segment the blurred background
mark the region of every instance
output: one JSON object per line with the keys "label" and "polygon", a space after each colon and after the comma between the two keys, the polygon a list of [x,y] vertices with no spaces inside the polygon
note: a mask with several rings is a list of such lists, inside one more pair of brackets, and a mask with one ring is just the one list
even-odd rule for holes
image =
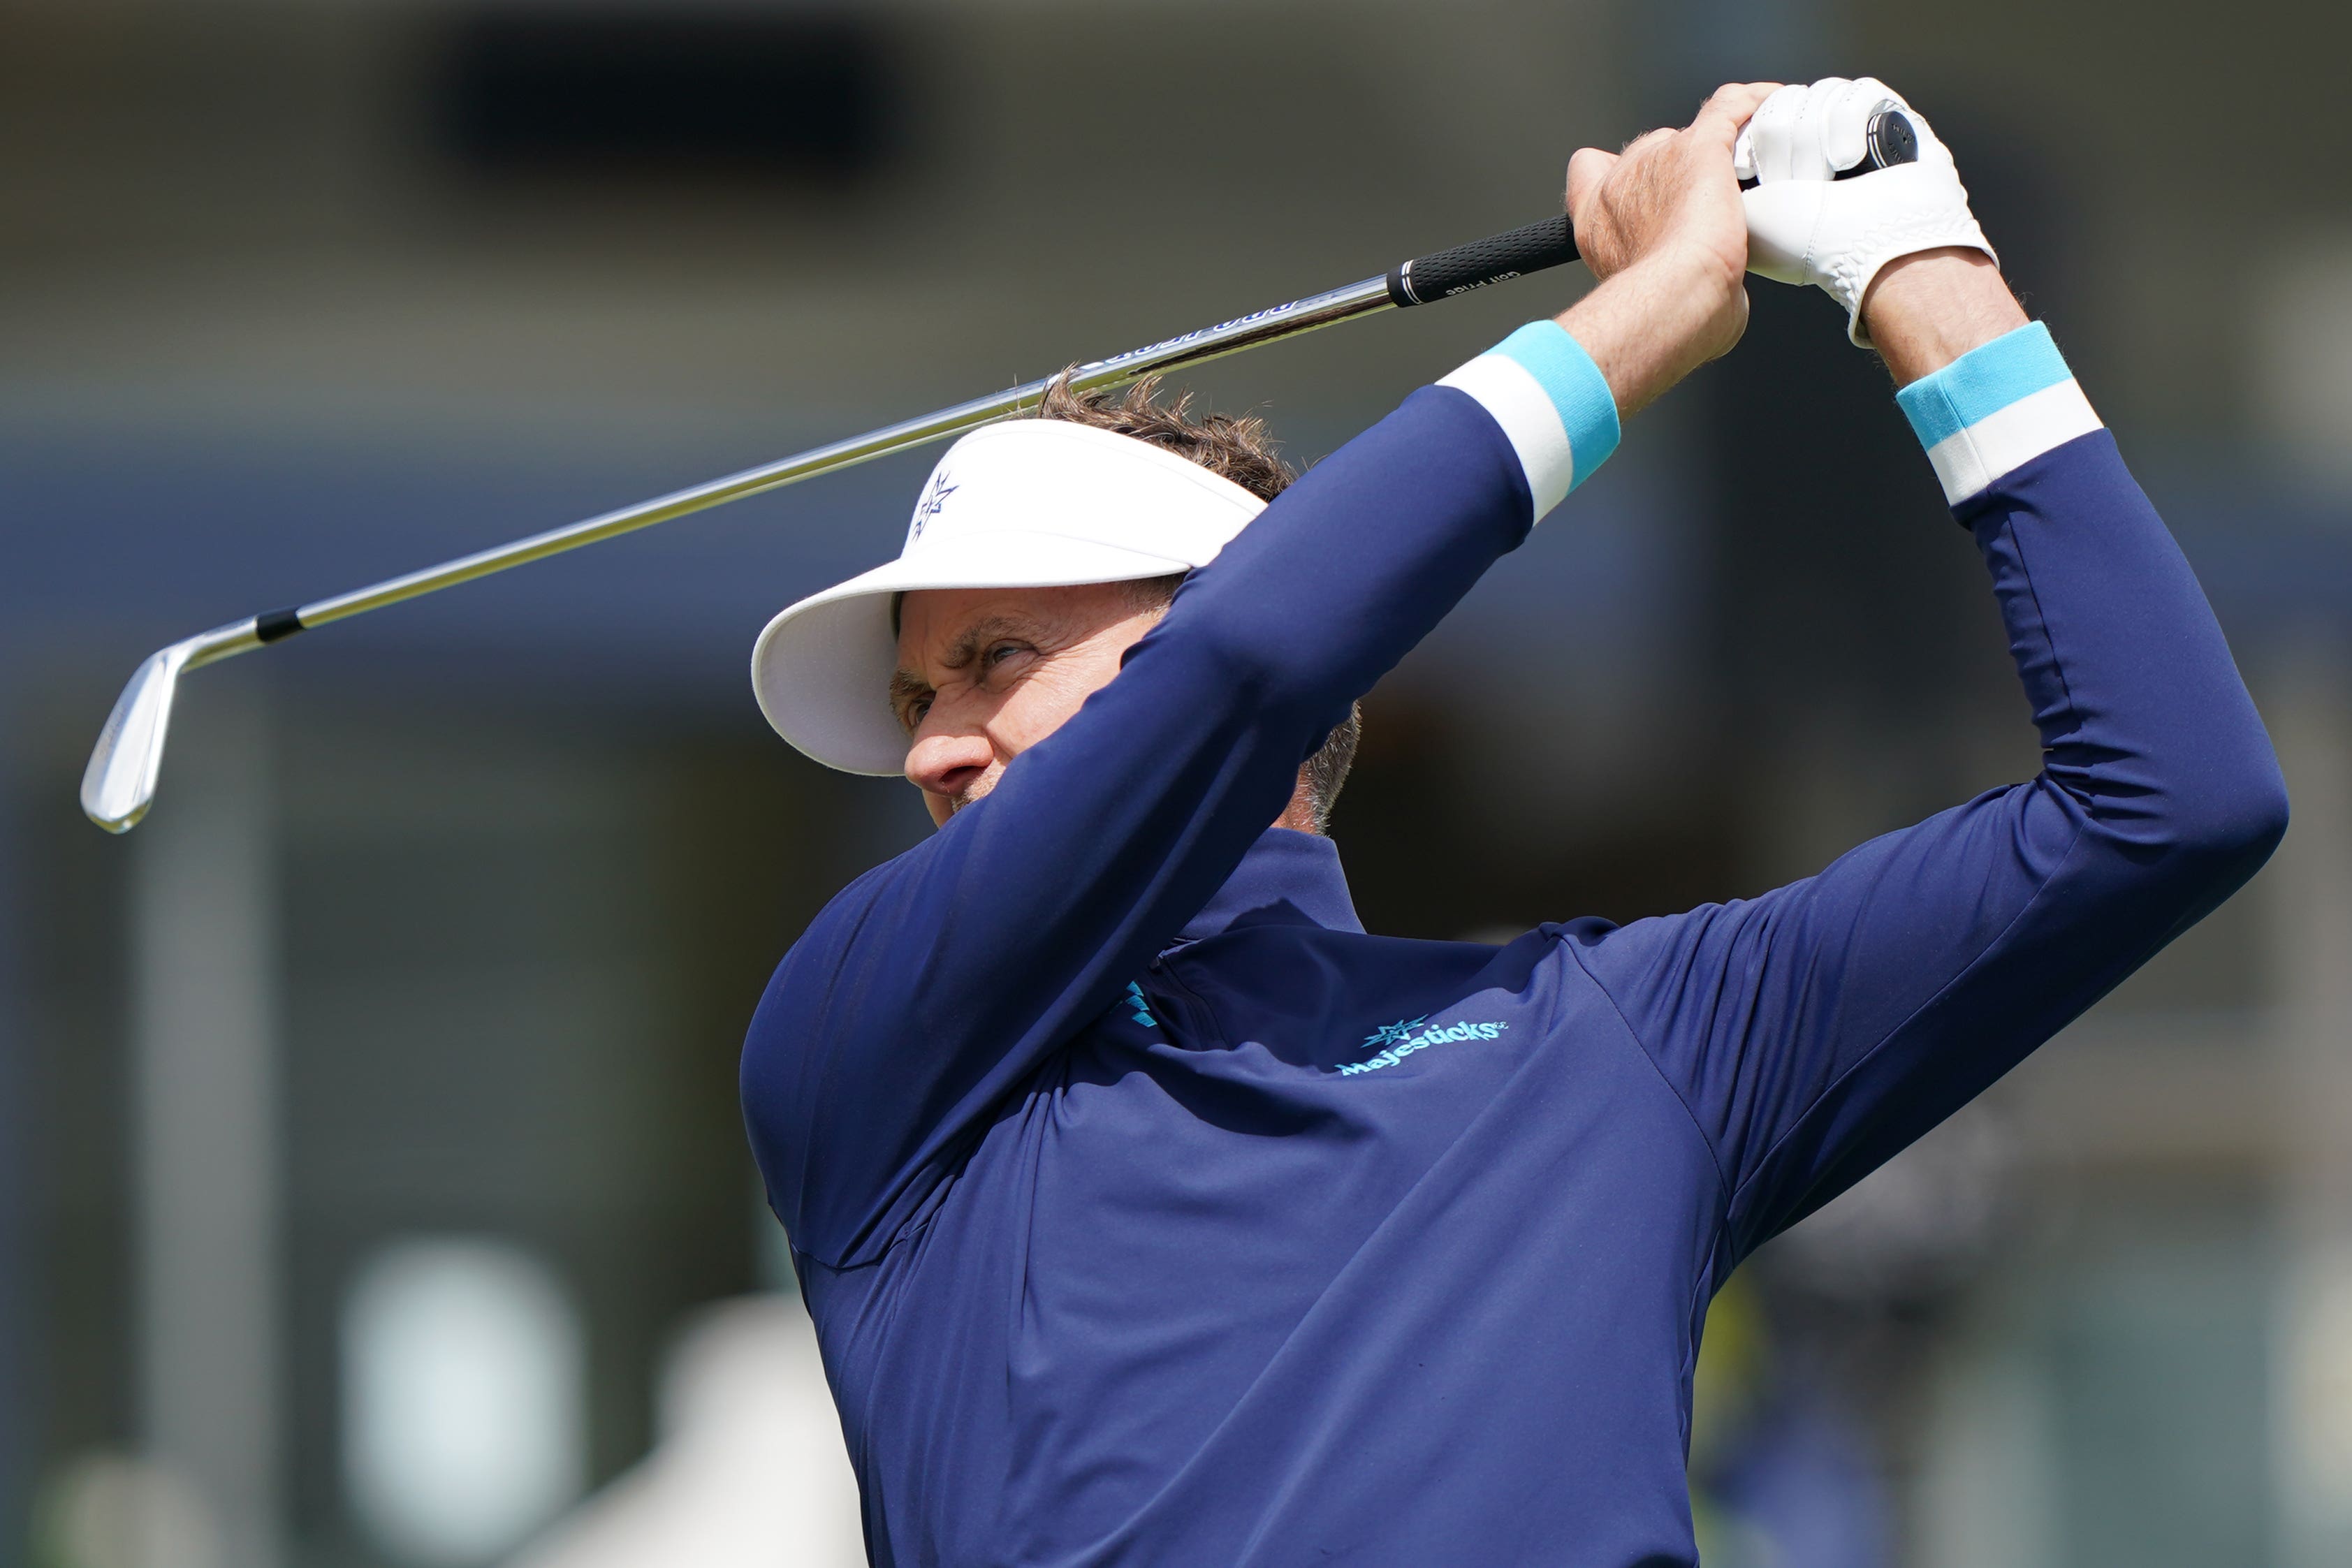
{"label": "blurred background", "polygon": [[[858,1562],[854,1499],[789,1266],[743,1147],[733,1061],[766,971],[831,892],[923,831],[911,790],[824,774],[765,730],[743,675],[751,639],[774,607],[892,553],[929,454],[882,463],[346,626],[193,681],[154,816],[121,841],[82,821],[73,790],[97,725],[138,657],[203,626],[351,586],[1318,288],[1555,211],[1566,154],[1681,119],[1718,79],[1875,73],[1903,89],[1955,147],[1986,226],[2202,573],[2287,762],[2297,820],[2284,851],[2250,888],[1951,1125],[1753,1261],[1718,1304],[1702,1371],[1694,1490],[1709,1568],[2194,1568],[2352,1563],[2352,156],[2340,82],[2352,22],[2322,0],[1984,0],[1947,9],[1833,0],[1211,0],[1151,7],[1045,0],[6,0],[0,4],[0,1562],[58,1568],[567,1568]],[[1336,831],[1373,930],[1454,938],[1590,913],[1623,919],[1772,886],[1870,835],[2033,770],[2035,747],[1979,567],[1866,356],[1824,298],[1758,282],[1748,342],[1635,424],[1625,451],[1377,693]],[[1576,268],[1227,361],[1189,378],[1217,407],[1264,411],[1305,463],[1588,280]]]}

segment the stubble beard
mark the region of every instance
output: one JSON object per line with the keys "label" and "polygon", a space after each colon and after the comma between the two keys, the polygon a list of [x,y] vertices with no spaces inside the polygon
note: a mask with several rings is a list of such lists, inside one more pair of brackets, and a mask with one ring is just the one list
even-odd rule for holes
{"label": "stubble beard", "polygon": [[980,779],[952,798],[950,804],[950,818],[991,793],[1001,777],[1001,768],[992,768],[983,772]]}

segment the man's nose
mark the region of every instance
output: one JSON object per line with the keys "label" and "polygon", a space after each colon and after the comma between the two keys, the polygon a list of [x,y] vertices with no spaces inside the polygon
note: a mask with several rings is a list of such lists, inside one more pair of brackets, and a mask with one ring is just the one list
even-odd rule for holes
{"label": "man's nose", "polygon": [[992,746],[983,734],[934,734],[919,737],[908,748],[904,771],[906,778],[926,792],[952,800],[983,773],[993,758]]}

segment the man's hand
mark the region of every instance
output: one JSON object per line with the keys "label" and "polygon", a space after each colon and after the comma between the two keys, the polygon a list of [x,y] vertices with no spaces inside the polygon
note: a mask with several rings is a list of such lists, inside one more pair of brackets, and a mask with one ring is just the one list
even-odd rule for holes
{"label": "man's hand", "polygon": [[[2000,281],[1997,261],[1972,214],[1952,155],[1923,117],[1882,81],[1835,78],[1779,89],[1754,113],[1734,152],[1739,173],[1753,182],[1744,195],[1752,269],[1774,280],[1821,287],[1846,309],[1852,340],[1881,350],[1898,382],[1906,383],[2026,320]],[[1882,110],[1901,113],[1916,140],[1916,161],[1864,172],[1868,127]]]}
{"label": "man's hand", "polygon": [[1688,128],[1651,131],[1615,155],[1588,148],[1576,152],[1568,169],[1567,201],[1580,252],[1601,285],[1558,319],[1601,368],[1622,414],[1629,414],[1654,399],[1698,365],[1730,350],[1745,329],[1748,306],[1742,281],[1748,260],[1747,225],[1732,165],[1732,147],[1741,127],[1778,84],[1727,84],[1708,99]]}

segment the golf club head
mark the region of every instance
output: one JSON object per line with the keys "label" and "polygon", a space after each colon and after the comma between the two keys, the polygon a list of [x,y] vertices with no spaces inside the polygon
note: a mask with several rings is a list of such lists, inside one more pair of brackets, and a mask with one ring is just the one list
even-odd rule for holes
{"label": "golf club head", "polygon": [[155,792],[177,685],[191,654],[203,639],[196,638],[160,650],[142,662],[128,683],[104,725],[87,766],[80,789],[80,802],[85,812],[97,825],[119,835],[135,826],[148,810]]}

